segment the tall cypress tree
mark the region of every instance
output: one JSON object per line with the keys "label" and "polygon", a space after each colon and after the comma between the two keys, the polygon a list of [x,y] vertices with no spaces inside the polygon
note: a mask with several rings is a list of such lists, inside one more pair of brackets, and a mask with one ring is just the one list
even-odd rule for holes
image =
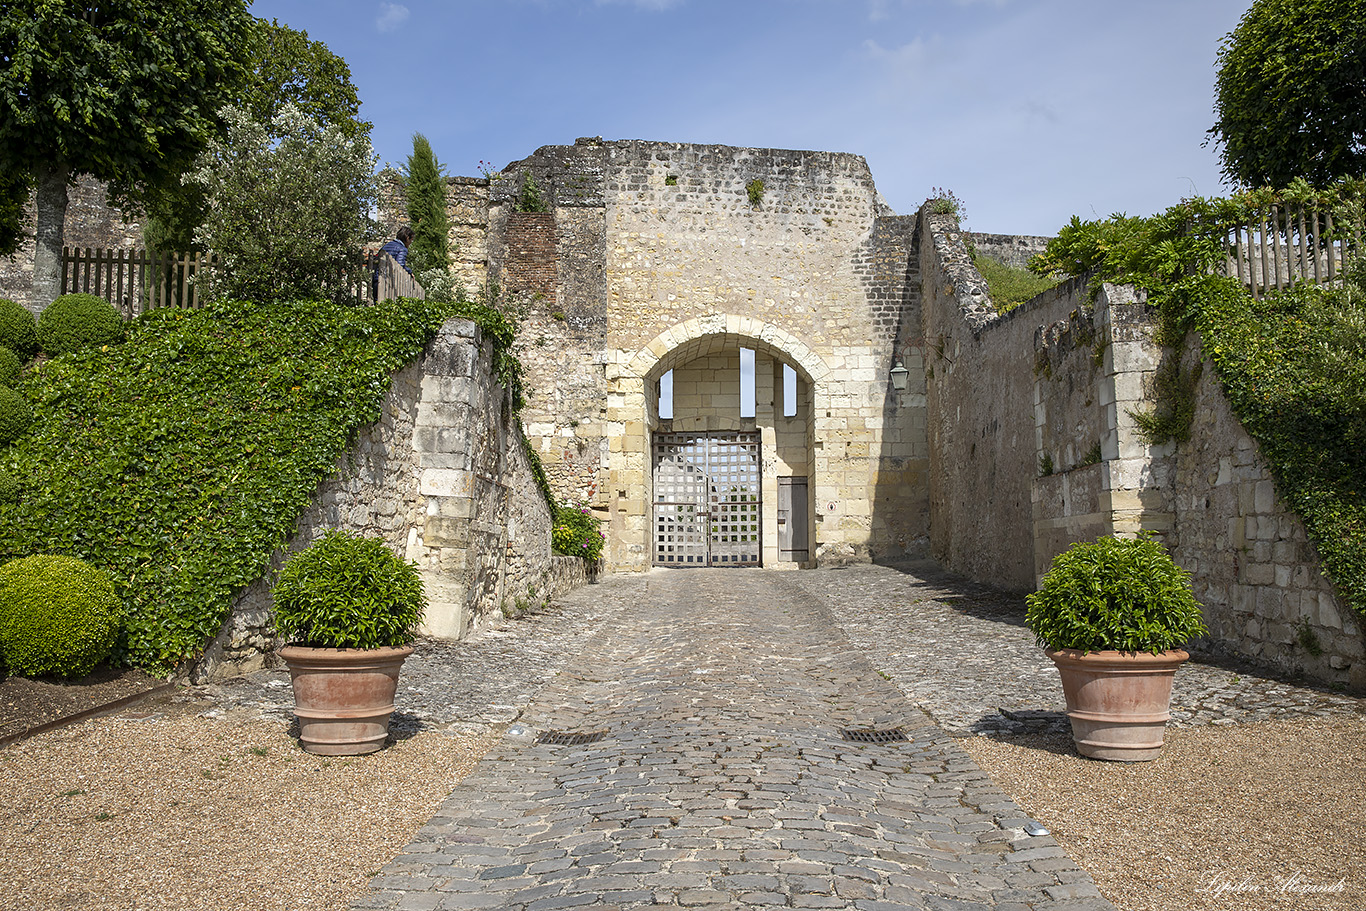
{"label": "tall cypress tree", "polygon": [[417,132],[413,136],[413,151],[407,162],[405,184],[408,216],[415,235],[409,253],[409,262],[415,274],[434,268],[449,269],[449,224],[444,167],[439,164],[426,137]]}

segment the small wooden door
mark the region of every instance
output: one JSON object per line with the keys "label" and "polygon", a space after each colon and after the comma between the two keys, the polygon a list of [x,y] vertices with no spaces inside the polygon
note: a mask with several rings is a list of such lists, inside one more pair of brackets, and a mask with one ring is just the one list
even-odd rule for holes
{"label": "small wooden door", "polygon": [[778,480],[778,523],[779,557],[781,561],[800,562],[809,562],[808,505],[808,477],[780,476]]}

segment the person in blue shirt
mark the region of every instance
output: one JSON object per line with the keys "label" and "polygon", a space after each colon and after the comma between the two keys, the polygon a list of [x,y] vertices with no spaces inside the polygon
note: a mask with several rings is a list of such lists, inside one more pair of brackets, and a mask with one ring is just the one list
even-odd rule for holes
{"label": "person in blue shirt", "polygon": [[399,228],[395,239],[389,241],[381,248],[382,252],[388,253],[411,275],[413,270],[407,265],[409,247],[414,236],[414,232],[411,227],[404,225]]}
{"label": "person in blue shirt", "polygon": [[[409,247],[415,233],[410,226],[404,225],[399,228],[396,234],[396,238],[385,243],[381,248],[381,253],[387,253],[412,276],[412,269],[407,262]],[[372,275],[371,300],[378,300],[380,259],[376,258]]]}

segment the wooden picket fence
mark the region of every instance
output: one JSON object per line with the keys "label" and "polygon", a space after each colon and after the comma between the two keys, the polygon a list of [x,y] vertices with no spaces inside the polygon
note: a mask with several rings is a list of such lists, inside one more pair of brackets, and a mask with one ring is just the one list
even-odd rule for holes
{"label": "wooden picket fence", "polygon": [[1273,289],[1280,290],[1297,283],[1330,283],[1337,280],[1345,266],[1364,251],[1362,224],[1335,224],[1332,213],[1297,204],[1273,205],[1244,224],[1235,226],[1230,232],[1226,274],[1239,280],[1258,299]]}
{"label": "wooden picket fence", "polygon": [[157,307],[199,307],[205,302],[194,278],[214,265],[215,259],[204,254],[161,253],[140,249],[62,248],[61,293],[86,293],[106,299],[128,318]]}
{"label": "wooden picket fence", "polygon": [[[198,308],[207,302],[198,279],[217,264],[217,257],[209,254],[160,253],[143,249],[64,248],[61,269],[61,293],[87,293],[106,299],[127,318],[161,307]],[[381,301],[398,297],[424,298],[425,293],[411,275],[390,256],[382,251],[366,251],[362,264],[342,278],[343,298],[359,303]]]}

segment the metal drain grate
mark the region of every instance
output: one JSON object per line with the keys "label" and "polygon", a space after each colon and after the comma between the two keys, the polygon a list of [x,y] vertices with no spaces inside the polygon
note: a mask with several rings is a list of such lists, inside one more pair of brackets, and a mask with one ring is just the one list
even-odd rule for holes
{"label": "metal drain grate", "polygon": [[909,739],[902,729],[898,727],[890,729],[842,729],[841,733],[845,741],[864,743],[873,743],[877,744],[908,741]]}
{"label": "metal drain grate", "polygon": [[568,746],[574,746],[595,743],[602,740],[607,734],[607,730],[588,732],[573,732],[547,731],[540,734],[537,739],[537,744],[544,744]]}

